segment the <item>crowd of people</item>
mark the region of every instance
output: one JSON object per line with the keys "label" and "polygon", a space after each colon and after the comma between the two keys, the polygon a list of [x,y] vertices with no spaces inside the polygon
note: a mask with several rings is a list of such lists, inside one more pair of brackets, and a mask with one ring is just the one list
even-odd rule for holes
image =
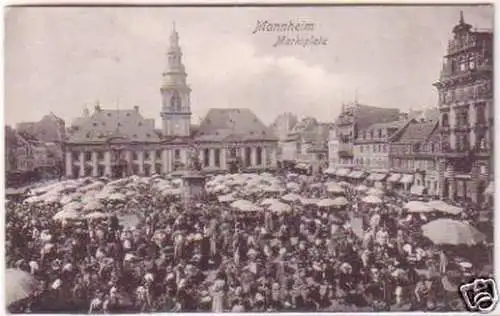
{"label": "crowd of people", "polygon": [[[103,202],[106,218],[79,220],[54,220],[53,216],[62,208],[59,203],[25,203],[6,201],[6,258],[8,267],[27,271],[37,282],[37,287],[24,299],[10,305],[10,311],[26,313],[57,312],[273,312],[355,311],[464,310],[457,294],[458,285],[472,275],[485,275],[484,266],[491,258],[492,249],[486,242],[468,248],[436,245],[422,234],[420,226],[443,214],[407,214],[402,207],[408,200],[386,193],[383,204],[371,205],[362,202],[362,193],[345,183],[343,194],[349,202],[345,207],[332,209],[292,202],[290,212],[275,213],[266,211],[237,212],[227,203],[219,202],[215,193],[201,203],[186,204],[178,197],[167,197],[145,187],[139,188],[134,200]],[[326,179],[302,176],[299,182],[301,196],[312,199],[329,195],[323,188],[309,186],[313,182],[324,183]],[[272,194],[259,192],[247,197],[257,203]],[[476,219],[466,210],[455,217],[472,222]],[[133,224],[124,222],[125,215],[137,217]],[[283,175],[277,178],[285,184],[287,177]]]}

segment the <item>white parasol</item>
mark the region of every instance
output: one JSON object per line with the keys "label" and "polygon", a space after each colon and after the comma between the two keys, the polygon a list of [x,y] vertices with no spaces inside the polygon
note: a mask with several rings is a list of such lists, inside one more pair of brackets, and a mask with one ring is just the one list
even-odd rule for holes
{"label": "white parasol", "polygon": [[238,200],[231,203],[231,207],[241,211],[258,211],[262,210],[262,208],[258,206],[247,200]]}
{"label": "white parasol", "polygon": [[381,204],[382,202],[381,198],[377,196],[370,195],[365,197],[361,200],[365,203],[372,204]]}
{"label": "white parasol", "polygon": [[289,202],[295,202],[301,200],[301,196],[298,195],[293,193],[289,193],[281,197],[282,200]]}

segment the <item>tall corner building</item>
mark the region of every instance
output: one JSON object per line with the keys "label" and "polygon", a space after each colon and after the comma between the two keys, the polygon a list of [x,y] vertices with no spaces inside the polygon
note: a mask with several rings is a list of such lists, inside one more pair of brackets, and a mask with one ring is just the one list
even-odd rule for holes
{"label": "tall corner building", "polygon": [[470,200],[474,202],[481,202],[484,191],[493,177],[493,147],[494,139],[493,118],[494,114],[493,91],[493,30],[478,30],[466,23],[462,11],[458,23],[453,29],[452,37],[449,41],[439,80],[434,85],[438,91],[439,125],[439,129],[441,136],[441,149],[439,165],[439,179],[442,198]]}

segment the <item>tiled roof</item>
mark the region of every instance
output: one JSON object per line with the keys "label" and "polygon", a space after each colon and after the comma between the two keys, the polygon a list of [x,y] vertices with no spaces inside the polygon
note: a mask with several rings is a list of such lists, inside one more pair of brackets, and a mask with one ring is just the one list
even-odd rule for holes
{"label": "tiled roof", "polygon": [[249,109],[245,108],[241,108],[225,109],[215,108],[209,110],[206,116],[201,123],[195,137],[195,141],[226,141],[231,142],[257,140],[277,140],[272,130],[265,126],[261,120]]}
{"label": "tiled roof", "polygon": [[122,138],[128,141],[147,142],[157,142],[161,140],[154,128],[154,120],[143,118],[136,109],[130,110],[113,110],[97,109],[90,117],[80,120],[80,125],[68,136],[68,142],[104,142],[111,138]]}
{"label": "tiled roof", "polygon": [[435,121],[415,121],[411,122],[401,134],[401,135],[393,141],[397,143],[402,143],[409,144],[423,142],[427,140],[431,135],[436,126],[437,122]]}
{"label": "tiled roof", "polygon": [[63,140],[65,136],[65,124],[63,120],[51,112],[51,113],[44,116],[40,121],[34,122],[22,122],[17,125],[17,131],[31,134],[39,140],[45,142],[57,142]]}
{"label": "tiled roof", "polygon": [[400,114],[400,109],[383,108],[361,105],[359,105],[355,114],[355,122],[357,126],[358,130],[363,130],[374,124],[378,123],[382,123],[393,122],[399,120]]}
{"label": "tiled roof", "polygon": [[383,123],[377,123],[370,125],[367,129],[367,130],[376,129],[385,129],[383,128],[392,129],[398,129],[403,127],[408,121],[406,120],[398,120],[396,121],[389,122]]}
{"label": "tiled roof", "polygon": [[338,118],[336,122],[337,125],[355,123],[358,130],[365,130],[370,126],[377,123],[384,123],[396,121],[400,119],[400,110],[396,108],[388,108],[376,107],[367,105],[359,104],[353,104],[348,107]]}

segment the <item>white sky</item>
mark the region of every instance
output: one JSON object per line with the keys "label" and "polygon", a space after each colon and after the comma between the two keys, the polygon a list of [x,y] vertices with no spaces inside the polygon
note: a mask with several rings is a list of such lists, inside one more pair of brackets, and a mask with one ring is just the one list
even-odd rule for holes
{"label": "white sky", "polygon": [[[313,116],[322,121],[332,121],[338,115],[342,101],[352,101],[357,87],[359,102],[384,107],[399,107],[404,110],[435,106],[437,97],[432,84],[438,78],[447,42],[462,9],[467,22],[479,28],[493,28],[493,6],[374,7],[333,7],[189,8],[143,7],[10,8],[6,13],[5,44],[5,124],[36,120],[51,111],[68,122],[81,113],[86,104],[91,110],[98,99],[104,108],[129,108],[139,105],[144,116],[155,119],[159,126],[161,74],[166,64],[166,50],[173,20],[179,33],[189,83],[192,89],[193,124],[212,107],[249,107],[266,123],[270,123],[280,112],[291,111],[300,116]],[[315,32],[301,34],[328,37],[328,45],[312,47],[273,47],[278,33],[252,33],[258,20],[277,22],[305,20],[315,23]]]}

